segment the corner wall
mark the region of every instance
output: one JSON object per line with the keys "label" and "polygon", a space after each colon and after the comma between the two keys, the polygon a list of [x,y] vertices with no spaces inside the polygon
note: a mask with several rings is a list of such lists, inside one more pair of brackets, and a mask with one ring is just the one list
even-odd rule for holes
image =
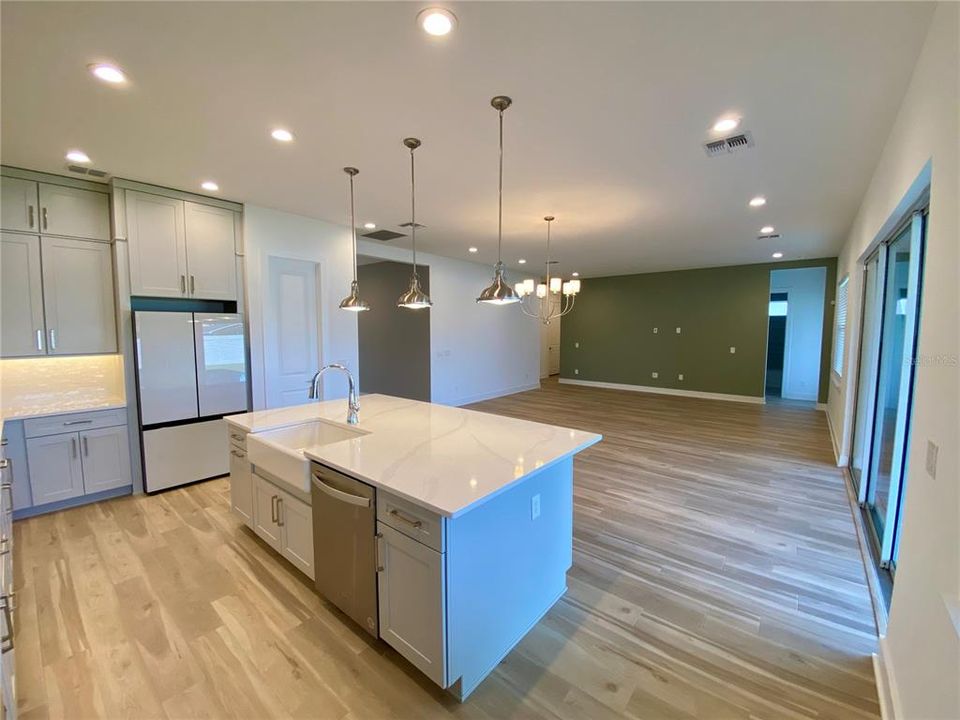
{"label": "corner wall", "polygon": [[561,346],[561,378],[712,393],[763,399],[764,393],[770,271],[804,267],[827,267],[823,312],[824,321],[820,363],[819,402],[826,402],[832,341],[833,307],[836,285],[836,258],[722,267],[584,279],[574,310],[563,319]]}
{"label": "corner wall", "polygon": [[[886,638],[881,639],[881,655],[897,718],[960,718],[960,537],[960,468],[958,464],[958,408],[960,404],[958,320],[958,271],[960,119],[958,83],[960,6],[946,1],[938,5],[901,107],[838,263],[839,277],[850,274],[847,356],[842,380],[830,389],[828,409],[833,427],[842,434],[840,454],[846,455],[851,441],[863,286],[861,260],[888,232],[930,181],[930,210],[925,254],[909,456],[907,462],[900,551]],[[938,445],[939,453],[935,479],[925,471],[928,440]]]}

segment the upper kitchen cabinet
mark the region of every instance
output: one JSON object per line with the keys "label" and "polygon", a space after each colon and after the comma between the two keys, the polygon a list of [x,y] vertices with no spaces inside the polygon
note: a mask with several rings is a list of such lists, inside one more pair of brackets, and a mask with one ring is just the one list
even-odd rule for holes
{"label": "upper kitchen cabinet", "polygon": [[189,295],[206,299],[237,300],[235,249],[235,213],[230,210],[186,201],[185,212],[187,247],[187,259],[189,274]]}
{"label": "upper kitchen cabinet", "polygon": [[126,193],[126,209],[130,260],[131,294],[137,296],[237,300],[235,249],[236,227],[236,213],[231,210],[128,189]]}
{"label": "upper kitchen cabinet", "polygon": [[39,230],[44,234],[106,241],[110,240],[110,227],[109,196],[104,193],[70,187],[41,183],[39,187],[40,225]]}
{"label": "upper kitchen cabinet", "polygon": [[41,241],[43,264],[42,272],[44,305],[47,334],[47,349],[49,354],[81,354],[117,352],[113,275],[111,245],[103,243],[44,236]]}
{"label": "upper kitchen cabinet", "polygon": [[37,231],[39,222],[38,199],[38,184],[33,181],[4,176],[0,181],[0,223],[4,230],[23,231]]}
{"label": "upper kitchen cabinet", "polygon": [[126,208],[131,290],[131,295],[158,297],[185,297],[187,288],[187,263],[183,200],[128,190],[126,194]]}
{"label": "upper kitchen cabinet", "polygon": [[110,241],[109,197],[106,193],[4,176],[2,180],[2,228],[6,230],[31,232],[104,241]]}
{"label": "upper kitchen cabinet", "polygon": [[[0,237],[0,350],[4,357],[19,357],[45,354],[45,328],[43,310],[40,237],[10,233],[3,233]],[[3,178],[5,190],[8,178]]]}

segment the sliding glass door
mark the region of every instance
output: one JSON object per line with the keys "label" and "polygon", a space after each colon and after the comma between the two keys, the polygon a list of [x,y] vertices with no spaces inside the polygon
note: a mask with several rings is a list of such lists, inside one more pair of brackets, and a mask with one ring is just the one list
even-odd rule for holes
{"label": "sliding glass door", "polygon": [[851,473],[857,486],[860,499],[873,530],[881,565],[895,568],[898,526],[909,442],[909,424],[913,386],[922,261],[924,214],[918,211],[895,237],[867,260],[865,267],[863,327],[860,351],[860,372],[857,391],[857,410],[851,466]]}

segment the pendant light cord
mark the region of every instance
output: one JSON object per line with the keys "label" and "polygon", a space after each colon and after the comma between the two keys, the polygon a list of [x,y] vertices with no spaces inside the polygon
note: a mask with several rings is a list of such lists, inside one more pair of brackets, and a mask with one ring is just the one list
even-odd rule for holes
{"label": "pendant light cord", "polygon": [[553,221],[547,220],[547,243],[546,266],[546,281],[549,293],[550,275],[550,252],[551,230],[551,222]]}
{"label": "pendant light cord", "polygon": [[353,266],[353,282],[357,283],[358,278],[357,265],[357,244],[354,201],[354,174],[349,174],[350,190],[351,225],[352,234]]}
{"label": "pendant light cord", "polygon": [[417,226],[415,208],[415,176],[414,153],[414,148],[410,148],[410,165],[411,187],[411,225],[412,247],[413,271],[414,277],[417,277],[416,247],[416,232]]}
{"label": "pendant light cord", "polygon": [[502,208],[503,174],[503,110],[499,109],[499,169],[498,192],[498,203],[499,207],[498,216],[498,264],[502,264],[502,217],[503,213]]}

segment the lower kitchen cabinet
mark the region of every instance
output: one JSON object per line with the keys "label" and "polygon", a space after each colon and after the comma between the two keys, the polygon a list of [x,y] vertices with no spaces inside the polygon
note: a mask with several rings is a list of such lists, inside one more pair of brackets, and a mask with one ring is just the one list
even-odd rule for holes
{"label": "lower kitchen cabinet", "polygon": [[444,604],[446,592],[445,559],[443,554],[405,535],[382,522],[377,522],[378,553],[381,568],[378,573],[378,608],[380,637],[442,688],[447,686],[446,649],[446,616]]}
{"label": "lower kitchen cabinet", "polygon": [[230,470],[230,488],[231,506],[233,510],[244,522],[247,526],[253,529],[253,477],[250,464],[247,458],[245,450],[231,444],[231,453],[229,466]]}
{"label": "lower kitchen cabinet", "polygon": [[77,498],[131,486],[132,482],[128,433],[125,421],[125,410],[110,410],[24,420],[27,469],[30,500],[29,504],[18,503],[17,512],[28,511],[31,515],[36,508]]}
{"label": "lower kitchen cabinet", "polygon": [[313,521],[312,511],[310,506],[261,476],[253,474],[253,498],[254,532],[302,572],[313,580],[314,574]]}

